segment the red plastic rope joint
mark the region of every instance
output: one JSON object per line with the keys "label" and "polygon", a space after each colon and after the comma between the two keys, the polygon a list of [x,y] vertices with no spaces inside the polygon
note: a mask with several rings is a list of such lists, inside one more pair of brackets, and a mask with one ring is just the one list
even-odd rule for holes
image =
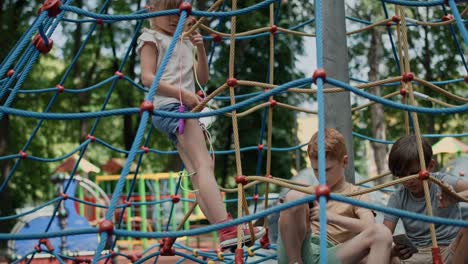
{"label": "red plastic rope joint", "polygon": [[88,139],[92,142],[95,142],[96,140],[95,136],[93,136],[89,134],[86,136],[86,139]]}
{"label": "red plastic rope joint", "polygon": [[20,158],[24,160],[25,159],[27,159],[28,155],[27,153],[21,150],[19,153],[20,157]]}
{"label": "red plastic rope joint", "polygon": [[328,201],[330,197],[330,189],[328,185],[318,185],[315,189],[315,194],[317,198],[317,201],[321,196],[325,196],[327,200]]}
{"label": "red plastic rope joint", "polygon": [[103,19],[99,18],[97,19],[96,20],[96,24],[101,25],[104,23]]}
{"label": "red plastic rope joint", "polygon": [[43,4],[39,10],[39,13],[43,11],[47,11],[49,17],[56,17],[61,11],[60,6],[61,8],[62,2],[59,0],[46,0]]}
{"label": "red plastic rope joint", "polygon": [[115,75],[117,75],[119,79],[123,79],[124,78],[124,74],[123,73],[119,71],[115,71],[114,74]]}
{"label": "red plastic rope joint", "polygon": [[464,78],[464,82],[467,83],[468,83],[468,75],[465,75]]}
{"label": "red plastic rope joint", "polygon": [[148,153],[149,153],[149,148],[145,146],[142,146],[141,149],[145,154]]}
{"label": "red plastic rope joint", "polygon": [[394,23],[398,24],[401,20],[399,16],[393,15],[395,16],[391,16],[393,17],[391,18]]}
{"label": "red plastic rope joint", "polygon": [[264,147],[264,145],[263,144],[259,144],[257,147],[258,152],[259,151],[263,151]]}
{"label": "red plastic rope joint", "polygon": [[113,221],[107,220],[103,220],[99,225],[98,232],[100,233],[105,232],[110,236],[112,235],[114,230],[114,226],[112,222]]}
{"label": "red plastic rope joint", "polygon": [[414,74],[411,72],[406,72],[408,73],[404,73],[402,77],[403,77],[403,82],[408,83],[406,82],[411,82],[414,78]]}
{"label": "red plastic rope joint", "polygon": [[172,195],[170,196],[173,203],[178,203],[179,202],[181,198],[180,195]]}
{"label": "red plastic rope joint", "polygon": [[175,254],[175,249],[172,248],[173,244],[174,244],[175,240],[174,238],[164,238],[161,243],[160,255],[163,256],[174,256]]}
{"label": "red plastic rope joint", "polygon": [[68,195],[65,193],[61,193],[60,196],[64,199],[62,200],[67,200],[68,199]]}
{"label": "red plastic rope joint", "polygon": [[185,11],[187,12],[187,16],[190,16],[192,11],[192,5],[190,3],[186,2],[182,2],[179,7],[179,15],[183,12],[181,11]]}
{"label": "red plastic rope joint", "polygon": [[141,103],[140,108],[140,115],[145,111],[149,112],[149,114],[152,114],[154,110],[154,106],[152,102],[148,100],[145,100]]}
{"label": "red plastic rope joint", "polygon": [[419,171],[418,175],[418,179],[422,181],[425,180],[427,180],[429,178],[430,174],[428,171],[422,170],[420,171]]}
{"label": "red plastic rope joint", "polygon": [[239,184],[246,185],[248,181],[247,180],[246,176],[242,175],[238,176],[236,176],[235,179],[236,183]]}
{"label": "red plastic rope joint", "polygon": [[10,69],[7,73],[7,77],[12,77],[14,75],[15,71],[12,69]]}
{"label": "red plastic rope joint", "polygon": [[43,39],[39,34],[37,35],[36,35],[32,41],[33,46],[41,53],[43,54],[47,54],[52,49],[53,45],[53,41],[50,37],[48,40],[48,44],[47,46]]}
{"label": "red plastic rope joint", "polygon": [[325,79],[326,81],[326,73],[324,69],[316,69],[313,74],[313,83],[317,84],[316,83],[317,79],[320,78],[324,81]]}
{"label": "red plastic rope joint", "polygon": [[406,97],[407,93],[406,89],[402,88],[400,90],[400,95],[404,97],[405,95]]}
{"label": "red plastic rope joint", "polygon": [[218,34],[214,34],[214,33],[210,36],[212,36],[212,39],[214,43],[221,43],[222,41],[222,36]]}
{"label": "red plastic rope joint", "polygon": [[278,31],[278,27],[275,25],[273,25],[271,26],[269,31],[274,34]]}
{"label": "red plastic rope joint", "polygon": [[65,89],[64,86],[63,86],[59,84],[57,84],[56,87],[58,89],[58,93],[63,93]]}
{"label": "red plastic rope joint", "polygon": [[272,98],[269,102],[271,107],[274,108],[276,105],[277,107],[277,101],[273,99]]}
{"label": "red plastic rope joint", "polygon": [[229,87],[233,87],[237,86],[237,82],[238,83],[236,78],[230,78],[227,80],[227,84]]}

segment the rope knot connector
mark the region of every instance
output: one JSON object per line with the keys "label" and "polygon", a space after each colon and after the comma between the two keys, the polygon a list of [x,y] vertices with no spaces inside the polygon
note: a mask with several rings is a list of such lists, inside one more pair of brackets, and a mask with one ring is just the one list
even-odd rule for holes
{"label": "rope knot connector", "polygon": [[123,73],[119,71],[115,71],[114,74],[115,75],[117,75],[119,79],[119,80],[124,78],[124,74]]}
{"label": "rope knot connector", "polygon": [[154,106],[152,102],[153,101],[148,100],[144,100],[140,105],[140,115],[144,112],[146,111],[150,113],[151,114],[152,114],[154,110]]}
{"label": "rope knot connector", "polygon": [[464,82],[467,83],[468,83],[468,75],[465,75],[464,78]]}
{"label": "rope knot connector", "polygon": [[315,193],[317,200],[322,196],[325,196],[327,200],[328,201],[330,197],[330,189],[328,185],[318,185],[315,189]]}
{"label": "rope knot connector", "polygon": [[429,179],[430,174],[429,172],[425,170],[420,170],[422,171],[419,171],[418,175],[418,179],[422,181],[425,180]]}
{"label": "rope knot connector", "polygon": [[411,72],[407,72],[405,73],[404,73],[402,77],[403,77],[403,82],[405,82],[405,83],[413,81],[414,77],[414,74]]}
{"label": "rope knot connector", "polygon": [[61,196],[63,200],[67,200],[68,199],[68,195],[67,194],[62,192],[60,195]]}
{"label": "rope knot connector", "polygon": [[38,35],[36,35],[32,41],[32,45],[41,53],[43,54],[47,54],[52,49],[53,45],[53,40],[50,38],[47,39],[48,44],[45,41],[40,35],[39,33]]}
{"label": "rope knot connector", "polygon": [[161,243],[160,255],[163,256],[174,256],[175,254],[175,249],[172,248],[173,244],[174,244],[175,240],[174,238],[164,238]]}
{"label": "rope knot connector", "polygon": [[95,142],[96,141],[96,137],[89,134],[86,136],[86,139],[88,139],[92,142]]}
{"label": "rope knot connector", "polygon": [[63,93],[65,89],[63,88],[65,87],[59,84],[57,84],[56,87],[58,89],[58,93]]}
{"label": "rope knot connector", "polygon": [[277,107],[277,101],[273,99],[272,98],[269,102],[271,107],[274,108],[276,105]]}
{"label": "rope knot connector", "polygon": [[192,11],[192,5],[188,2],[182,2],[179,6],[179,15],[183,12],[181,11],[185,11],[187,12],[187,16],[190,16]]}
{"label": "rope knot connector", "polygon": [[400,95],[404,97],[407,95],[407,92],[405,88],[401,88],[400,91]]}
{"label": "rope knot connector", "polygon": [[7,77],[12,77],[14,75],[15,71],[12,69],[10,69],[7,73]]}
{"label": "rope knot connector", "polygon": [[255,194],[252,199],[255,201],[258,201],[259,197],[259,195],[257,194]]}
{"label": "rope knot connector", "polygon": [[143,146],[140,148],[145,154],[149,153],[149,148],[145,146]]}
{"label": "rope knot connector", "polygon": [[272,25],[269,30],[272,34],[274,34],[278,31],[278,27],[276,25]]}
{"label": "rope knot connector", "polygon": [[181,198],[180,195],[171,195],[170,198],[171,196],[171,200],[173,203],[177,203],[179,202]]}
{"label": "rope knot connector", "polygon": [[257,147],[258,152],[259,151],[263,151],[264,147],[264,145],[263,144],[259,144]]}
{"label": "rope knot connector", "polygon": [[24,160],[25,159],[27,159],[28,155],[27,153],[21,150],[22,151],[19,151],[20,158]]}
{"label": "rope knot connector", "polygon": [[212,36],[212,39],[214,43],[221,43],[222,41],[222,36],[218,34],[214,34],[214,33],[210,36]]}
{"label": "rope knot connector", "polygon": [[226,83],[228,83],[226,84],[230,87],[234,87],[237,86],[237,82],[238,83],[236,78],[229,78]]}
{"label": "rope knot connector", "polygon": [[393,16],[391,17],[393,18],[391,18],[394,23],[398,24],[401,20],[401,18],[399,16],[395,15]]}
{"label": "rope knot connector", "polygon": [[316,69],[313,74],[313,83],[317,84],[316,83],[317,79],[320,78],[324,81],[326,80],[326,73],[324,69]]}
{"label": "rope knot connector", "polygon": [[114,226],[112,222],[113,221],[107,220],[103,220],[99,225],[98,232],[100,233],[104,232],[108,234],[108,236],[110,236],[112,235],[114,230]]}
{"label": "rope knot connector", "polygon": [[237,176],[235,178],[235,182],[238,184],[246,185],[248,182],[246,176],[242,175]]}
{"label": "rope knot connector", "polygon": [[49,17],[56,17],[61,11],[60,6],[61,8],[62,2],[59,0],[46,0],[43,4],[39,10],[39,14],[40,13],[43,11],[47,11]]}

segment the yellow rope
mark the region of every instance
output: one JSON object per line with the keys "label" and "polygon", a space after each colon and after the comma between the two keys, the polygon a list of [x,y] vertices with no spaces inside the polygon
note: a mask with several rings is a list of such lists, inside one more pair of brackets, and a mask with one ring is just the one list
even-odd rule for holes
{"label": "yellow rope", "polygon": [[[426,166],[424,157],[420,126],[419,128],[418,116],[416,112],[411,112],[415,133],[418,150],[420,167],[421,171],[426,171]],[[402,31],[403,49],[405,56],[405,72],[410,72],[409,55],[408,48],[407,31],[405,15],[405,11],[403,7],[399,6],[402,16],[401,23],[402,27]],[[427,215],[431,217],[433,216],[433,211],[430,194],[429,187],[427,180],[423,180],[423,184],[424,194],[426,202]],[[429,225],[431,237],[432,245],[433,249],[438,247],[435,229],[435,225],[431,222]],[[411,105],[416,106],[413,90],[411,82],[408,82],[406,86],[408,90],[408,95]]]}

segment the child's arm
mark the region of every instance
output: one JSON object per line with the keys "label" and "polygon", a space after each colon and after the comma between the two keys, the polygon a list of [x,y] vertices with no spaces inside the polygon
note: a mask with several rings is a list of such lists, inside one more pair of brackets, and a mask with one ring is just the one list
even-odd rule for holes
{"label": "child's arm", "polygon": [[[141,59],[141,76],[142,82],[146,87],[150,87],[154,79],[157,68],[158,51],[155,45],[150,43],[145,43],[141,49],[140,53]],[[174,98],[179,99],[179,93],[182,92],[182,100],[184,104],[191,108],[192,108],[199,104],[200,100],[198,96],[194,93],[192,93],[183,89],[181,90],[174,86],[164,81],[160,81],[158,89],[158,94],[165,96]]]}
{"label": "child's arm", "polygon": [[[343,216],[327,210],[327,221],[334,224],[338,225],[354,233],[359,233],[363,231],[367,227],[375,223],[374,218],[371,212],[365,213],[358,216],[361,218],[354,218]],[[310,220],[315,221],[319,221],[319,208],[318,204],[314,201],[314,207],[310,211]]]}
{"label": "child's arm", "polygon": [[194,31],[190,37],[190,39],[192,43],[197,49],[197,67],[196,72],[199,83],[203,86],[208,82],[209,76],[209,72],[207,59],[206,52],[204,47],[203,38],[197,31]]}

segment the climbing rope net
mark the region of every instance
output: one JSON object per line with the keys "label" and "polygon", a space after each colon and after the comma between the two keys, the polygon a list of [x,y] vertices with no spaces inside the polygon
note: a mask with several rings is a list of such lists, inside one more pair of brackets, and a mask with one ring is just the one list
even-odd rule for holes
{"label": "climbing rope net", "polygon": [[[460,201],[467,202],[427,172],[423,156],[418,114],[445,115],[466,113],[468,109],[467,98],[447,91],[440,86],[452,83],[468,83],[467,66],[462,49],[468,44],[468,36],[463,17],[468,13],[468,6],[460,13],[454,0],[415,1],[403,0],[381,0],[386,19],[376,22],[353,19],[365,25],[358,30],[350,31],[347,35],[356,34],[377,26],[385,26],[391,42],[394,58],[401,75],[353,86],[327,76],[323,68],[322,1],[315,1],[315,18],[291,28],[282,28],[276,25],[275,7],[281,4],[275,0],[266,0],[243,9],[237,9],[237,0],[232,0],[231,11],[222,11],[226,4],[221,0],[216,1],[207,11],[193,10],[187,1],[177,9],[150,13],[145,9],[123,15],[109,15],[104,13],[110,2],[106,0],[99,12],[90,12],[73,6],[70,1],[46,0],[42,6],[36,19],[3,61],[0,70],[0,97],[4,102],[0,109],[0,119],[7,115],[36,119],[37,123],[29,139],[17,154],[0,156],[0,160],[14,160],[14,165],[0,186],[0,191],[4,191],[20,163],[26,159],[39,162],[53,162],[63,160],[78,152],[79,157],[70,175],[73,180],[78,166],[90,143],[99,144],[128,155],[120,177],[116,184],[108,206],[92,203],[68,196],[71,181],[64,185],[61,195],[43,205],[21,214],[0,217],[0,221],[17,219],[34,212],[47,205],[53,204],[55,209],[45,229],[26,234],[0,234],[0,240],[38,240],[29,253],[17,258],[14,262],[31,261],[37,253],[46,252],[62,263],[70,260],[76,263],[106,262],[117,255],[124,257],[137,264],[152,259],[156,262],[159,256],[176,255],[181,257],[180,261],[189,260],[200,263],[219,261],[239,263],[260,263],[277,257],[273,250],[271,254],[256,252],[260,248],[275,249],[275,245],[270,242],[267,234],[244,252],[240,237],[234,254],[227,254],[216,250],[206,251],[190,248],[175,242],[173,238],[199,235],[237,224],[239,231],[246,222],[252,229],[252,221],[294,206],[317,200],[320,206],[320,230],[326,229],[326,203],[329,199],[429,223],[433,248],[438,248],[434,224],[468,227],[468,222],[441,218],[432,216],[431,201],[426,194],[427,216],[362,202],[349,197],[377,190],[418,178],[423,181],[424,191],[428,193],[428,181],[436,184]],[[125,210],[131,206],[154,205],[155,201],[142,202],[137,204],[129,200],[118,203],[132,162],[138,160],[140,166],[142,156],[149,153],[165,153],[148,146],[149,134],[146,129],[151,114],[182,119],[224,115],[232,118],[233,135],[236,166],[236,189],[221,188],[222,192],[237,192],[238,218],[233,221],[190,230],[180,230],[197,205],[196,201],[190,200],[190,210],[176,230],[163,232],[127,231],[119,228]],[[406,132],[410,134],[410,122],[417,137],[421,170],[418,174],[399,179],[357,192],[341,195],[331,194],[325,179],[324,126],[324,93],[350,92],[371,101],[353,108],[354,112],[377,103],[404,111],[405,115]],[[49,92],[53,94],[47,107],[40,113],[10,107],[17,95],[23,92],[22,85],[40,56],[49,52],[53,46],[52,35],[60,23],[91,23],[92,26],[82,44],[81,49],[86,45],[96,28],[103,24],[131,20],[137,21],[133,37],[115,74],[99,83],[83,89],[68,89],[63,86],[71,68],[76,64],[81,51],[77,53],[59,83],[53,88],[38,89],[29,93],[42,93]],[[176,113],[154,110],[152,101],[162,75],[178,39],[184,34],[189,34],[197,28],[209,33],[204,38],[216,44],[229,39],[229,66],[227,82],[223,83],[202,102],[189,113]],[[271,152],[279,149],[272,145],[273,111],[275,107],[304,112],[318,114],[319,186],[307,186],[271,176]],[[459,79],[434,82],[423,80],[411,72],[407,29],[411,26],[449,26],[466,74]],[[153,17],[177,14],[181,16],[172,41],[151,86],[147,89],[125,76],[122,70],[134,45],[144,20]],[[300,79],[279,85],[274,84],[275,38],[281,34],[291,34],[308,37],[316,36],[317,68],[311,78]],[[61,93],[81,93],[90,92],[104,84],[112,84],[106,97],[110,98],[117,82],[125,82],[147,94],[140,108],[108,109],[108,99],[103,104],[100,111],[79,113],[49,113]],[[79,119],[96,119],[85,141],[67,155],[55,158],[36,157],[28,153],[31,142],[46,120],[75,120]],[[234,75],[236,39],[269,37],[270,43],[269,82],[265,83],[247,80],[237,80]],[[61,206],[67,199],[106,209],[105,219],[97,226],[85,229],[65,229],[57,231],[50,231],[51,224]],[[140,114],[141,118],[132,147],[128,151],[113,147],[95,135],[96,129],[102,117],[126,115]],[[239,148],[238,118],[260,109],[269,112],[266,129],[267,137],[266,147],[260,142],[257,147]],[[100,238],[93,259],[67,255],[54,249],[49,239],[86,234],[99,234]],[[113,249],[118,237],[163,239],[161,243],[148,248],[140,255],[131,255],[105,249]],[[261,154],[266,151],[266,176],[243,176],[240,152],[255,149]],[[268,7],[270,11],[269,26],[240,33],[236,31],[237,16],[251,13]],[[268,206],[268,196],[270,183],[310,194],[304,198],[272,207]],[[283,93],[316,94],[318,111],[276,102],[274,96]],[[420,21],[406,17],[406,8],[421,7],[441,7],[445,14],[442,18],[432,21]],[[231,31],[227,33],[220,32],[203,24],[206,18],[230,19]],[[212,100],[219,99],[223,91],[228,91],[230,105],[207,112],[199,112]],[[460,104],[454,105],[418,92],[412,87],[415,83],[429,88]],[[261,93],[253,93],[240,102],[235,89],[239,86],[249,86],[264,89]],[[379,97],[365,90],[377,86],[398,86],[398,90]],[[246,197],[245,189],[261,184],[266,184],[266,192],[262,198],[257,193],[252,197]],[[265,200],[265,210],[250,214],[247,200]],[[326,232],[320,232],[321,263],[326,263]],[[184,33],[184,25],[189,15],[199,18],[189,30]],[[428,100],[441,107],[417,107],[416,99]],[[315,22],[315,34],[301,32],[296,29]],[[177,188],[171,199],[160,201],[174,204],[180,201]],[[385,144],[393,142],[373,139],[354,132],[355,136]],[[84,19],[76,20],[63,17],[68,13],[73,13]],[[386,5],[394,5],[395,14],[390,15]],[[121,208],[119,219],[114,221],[114,213]],[[455,33],[457,29],[463,40],[460,44]],[[390,174],[385,173],[366,181],[370,181]],[[286,149],[293,150],[301,148],[303,144]],[[401,94],[401,101],[390,99]],[[138,173],[138,168],[133,176],[132,187]],[[251,107],[243,112],[237,112],[245,107]],[[317,88],[300,88],[310,87],[314,82]],[[324,88],[325,83],[333,88]],[[434,261],[441,257],[434,255]]]}

